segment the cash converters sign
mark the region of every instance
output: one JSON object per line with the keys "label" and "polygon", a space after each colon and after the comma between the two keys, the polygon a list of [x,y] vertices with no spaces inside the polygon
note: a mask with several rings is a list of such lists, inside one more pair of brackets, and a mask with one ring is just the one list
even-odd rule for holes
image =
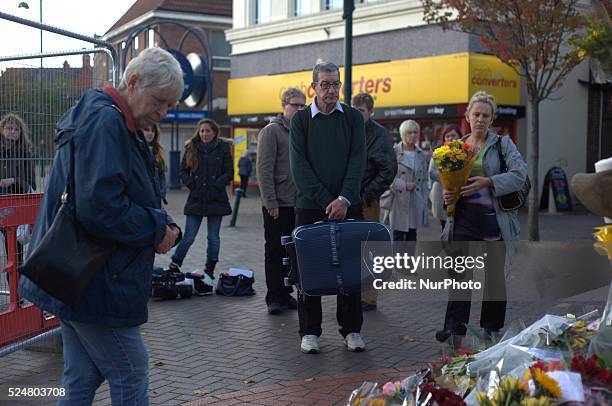
{"label": "cash converters sign", "polygon": [[[485,90],[494,95],[498,104],[507,105],[520,105],[520,79],[516,72],[493,56],[471,53],[459,53],[446,55],[353,66],[352,94],[367,92],[374,96],[377,108],[403,106],[453,104],[467,103],[472,94],[479,90]],[[228,80],[228,114],[233,115],[272,113],[281,111],[280,96],[287,87],[297,87],[307,95],[307,102],[311,102],[314,97],[314,92],[310,85],[312,81],[311,70],[286,74],[270,75],[233,79]],[[343,68],[339,76],[343,79]]]}

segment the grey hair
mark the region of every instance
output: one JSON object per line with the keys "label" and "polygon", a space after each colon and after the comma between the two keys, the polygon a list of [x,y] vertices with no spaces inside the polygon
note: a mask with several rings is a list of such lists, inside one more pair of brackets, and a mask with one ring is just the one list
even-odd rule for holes
{"label": "grey hair", "polygon": [[420,131],[420,127],[418,123],[416,121],[412,120],[406,120],[401,123],[399,130],[400,136],[402,136],[406,133],[411,130],[416,130],[417,133],[421,132]]}
{"label": "grey hair", "polygon": [[319,72],[323,72],[332,73],[338,72],[339,74],[339,67],[335,64],[330,62],[318,61],[317,62],[313,69],[313,82],[318,82],[318,76]]}
{"label": "grey hair", "polygon": [[295,87],[290,87],[283,91],[283,92],[281,96],[281,102],[283,106],[287,105],[292,97],[300,97],[306,99],[306,95],[299,89]]}
{"label": "grey hair", "polygon": [[146,88],[171,92],[175,99],[179,101],[184,89],[183,74],[179,63],[170,53],[163,49],[158,47],[154,47],[146,49],[130,61],[125,70],[123,76],[117,90],[123,90],[127,89],[129,78],[137,73],[142,88]]}
{"label": "grey hair", "polygon": [[494,96],[490,95],[485,91],[477,91],[471,98],[468,105],[466,112],[466,116],[468,116],[474,104],[478,102],[488,104],[491,108],[493,118],[496,118],[497,110],[497,105]]}

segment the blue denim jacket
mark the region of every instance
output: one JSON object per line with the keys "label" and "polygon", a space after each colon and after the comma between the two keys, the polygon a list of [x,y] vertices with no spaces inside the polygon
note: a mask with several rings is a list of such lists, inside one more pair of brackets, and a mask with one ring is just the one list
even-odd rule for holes
{"label": "blue denim jacket", "polygon": [[74,140],[75,153],[74,198],[77,219],[93,236],[117,243],[117,248],[83,294],[79,308],[74,310],[48,295],[26,277],[20,275],[20,295],[61,319],[113,327],[132,327],[146,322],[148,315],[147,304],[151,287],[151,275],[155,253],[154,246],[162,241],[167,224],[173,223],[161,206],[161,196],[156,176],[153,158],[143,137],[128,130],[123,114],[109,95],[99,90],[90,90],[85,93],[77,104],[64,115],[58,124],[56,139],[56,152],[52,170],[37,219],[29,249],[33,251],[49,228],[60,206],[60,197],[64,189],[70,163],[70,138]]}

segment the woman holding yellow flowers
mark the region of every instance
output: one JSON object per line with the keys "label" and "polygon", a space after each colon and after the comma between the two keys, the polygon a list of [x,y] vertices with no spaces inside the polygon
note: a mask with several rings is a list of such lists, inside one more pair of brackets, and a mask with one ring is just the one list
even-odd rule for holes
{"label": "woman holding yellow flowers", "polygon": [[428,180],[428,155],[416,145],[420,129],[419,124],[412,120],[406,120],[400,125],[399,132],[402,141],[394,146],[398,167],[396,176],[388,191],[381,198],[381,204],[383,220],[393,231],[393,241],[417,241],[417,229],[428,225]]}
{"label": "woman holding yellow flowers", "polygon": [[[463,137],[462,141],[478,152],[467,184],[460,189],[454,212],[449,215],[441,239],[448,241],[504,241],[506,246],[519,239],[520,229],[517,211],[504,211],[498,206],[497,197],[521,190],[527,175],[527,166],[511,139],[507,136],[501,137],[489,130],[498,108],[492,95],[480,90],[472,96],[465,114],[472,132]],[[480,325],[488,336],[498,333],[504,324],[506,308],[505,283],[504,269],[505,253],[504,244],[487,244],[486,248],[489,252],[485,267],[485,286],[481,314]],[[436,332],[436,340],[445,341],[452,336],[455,345],[459,344],[466,331],[466,326],[469,321],[471,302],[471,290],[450,291],[443,330]],[[452,204],[457,196],[457,192],[445,190],[443,196],[446,205]],[[507,172],[502,173],[500,157],[505,161]]]}
{"label": "woman holding yellow flowers", "polygon": [[[443,187],[439,179],[434,159],[431,159],[429,167],[429,173],[432,184],[431,190],[429,195],[432,205],[432,216],[441,221],[442,231],[445,227],[447,216],[446,209],[444,208],[443,191]],[[442,138],[444,143],[452,141],[461,138],[461,131],[458,125],[454,124],[447,124],[442,131]]]}

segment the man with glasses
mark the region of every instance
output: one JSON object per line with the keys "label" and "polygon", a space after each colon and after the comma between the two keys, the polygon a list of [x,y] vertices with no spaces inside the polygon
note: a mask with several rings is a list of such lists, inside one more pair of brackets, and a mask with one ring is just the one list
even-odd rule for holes
{"label": "man with glasses", "polygon": [[[359,93],[352,98],[351,105],[362,114],[365,124],[365,132],[367,156],[367,163],[362,182],[363,211],[365,220],[380,222],[380,196],[389,188],[395,177],[397,170],[397,164],[392,139],[386,128],[372,119],[374,103],[373,97],[367,93]],[[362,291],[362,311],[376,310],[377,291],[372,289]]]}
{"label": "man with glasses", "polygon": [[[360,191],[366,156],[363,118],[357,110],[338,102],[341,85],[338,67],[332,63],[320,62],[314,67],[312,87],[316,95],[313,103],[292,118],[290,126],[290,157],[291,171],[297,191],[296,204],[296,226],[311,224],[326,218],[331,220],[362,219]],[[361,292],[337,296],[337,317],[344,343],[350,351],[364,351],[365,345],[360,333],[362,323]],[[301,352],[319,353],[318,339],[322,332],[321,326],[322,318],[321,297],[298,294],[298,311],[301,340]]]}
{"label": "man with glasses", "polygon": [[305,107],[306,96],[301,90],[292,87],[285,90],[281,96],[282,113],[271,120],[269,124],[260,131],[258,138],[257,156],[256,167],[260,192],[262,200],[262,209],[264,221],[265,253],[265,268],[267,292],[266,299],[269,314],[276,315],[287,309],[297,309],[296,301],[290,294],[293,288],[284,286],[284,278],[288,272],[288,268],[282,264],[284,249],[281,244],[281,236],[291,235],[295,222],[294,208],[295,204],[295,189],[291,176],[289,165],[289,123],[294,114]]}

